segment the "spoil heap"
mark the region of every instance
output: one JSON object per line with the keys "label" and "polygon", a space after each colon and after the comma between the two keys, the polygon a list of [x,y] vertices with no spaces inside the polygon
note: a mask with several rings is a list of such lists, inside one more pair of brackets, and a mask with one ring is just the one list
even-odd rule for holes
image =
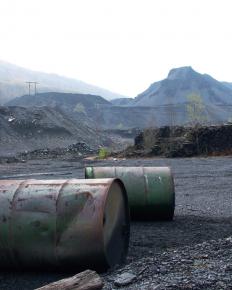
{"label": "spoil heap", "polygon": [[146,129],[138,135],[136,136],[134,146],[127,148],[121,155],[129,157],[136,156],[155,156],[178,157],[190,157],[200,155],[227,155],[232,154],[232,124],[226,124],[228,125],[201,127],[163,127],[156,129]]}

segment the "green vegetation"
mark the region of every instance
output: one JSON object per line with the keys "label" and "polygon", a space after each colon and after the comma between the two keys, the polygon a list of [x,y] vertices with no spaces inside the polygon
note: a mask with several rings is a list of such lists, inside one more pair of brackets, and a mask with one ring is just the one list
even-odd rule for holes
{"label": "green vegetation", "polygon": [[200,153],[199,144],[199,132],[198,128],[199,128],[201,124],[205,123],[207,120],[207,118],[205,110],[205,105],[203,101],[201,96],[197,94],[191,94],[193,95],[189,95],[187,98],[189,102],[187,105],[187,112],[190,123],[194,128],[195,126],[195,138],[197,146],[197,150],[198,154]]}
{"label": "green vegetation", "polygon": [[124,128],[123,124],[121,123],[120,123],[115,127],[120,130]]}
{"label": "green vegetation", "polygon": [[197,94],[194,94],[187,96],[188,103],[187,106],[187,113],[189,122],[194,126],[199,125],[207,121],[207,117],[205,114],[205,105],[201,96]]}
{"label": "green vegetation", "polygon": [[108,157],[109,155],[109,153],[107,149],[103,147],[102,146],[99,150],[98,154],[98,158],[100,159],[104,159]]}

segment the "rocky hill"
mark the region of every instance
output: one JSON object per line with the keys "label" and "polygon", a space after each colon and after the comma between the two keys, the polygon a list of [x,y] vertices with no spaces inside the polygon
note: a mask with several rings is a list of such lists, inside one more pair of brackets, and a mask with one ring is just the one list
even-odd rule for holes
{"label": "rocky hill", "polygon": [[232,83],[230,82],[223,82],[224,85],[231,89],[232,89]]}
{"label": "rocky hill", "polygon": [[206,74],[201,74],[195,71],[190,67],[182,67],[170,70],[170,71],[166,79],[154,83],[146,90],[133,99],[123,99],[113,100],[112,103],[118,106],[129,107],[149,107],[156,108],[156,113],[154,121],[158,126],[163,125],[172,124],[170,120],[172,115],[174,125],[182,125],[188,122],[187,104],[189,103],[189,97],[193,95],[198,96],[202,101],[204,107],[203,114],[207,119],[208,123],[219,123],[224,122],[232,118],[232,83],[220,82]]}
{"label": "rocky hill", "polygon": [[51,74],[29,70],[0,60],[0,105],[2,105],[8,101],[16,97],[24,95],[28,93],[28,87],[25,82],[31,81],[35,81],[39,83],[38,88],[39,92],[70,92],[77,93],[98,95],[102,96],[107,99],[112,99],[125,97],[121,95],[81,81],[74,79],[61,76],[55,74]]}
{"label": "rocky hill", "polygon": [[205,105],[211,104],[216,105],[225,105],[232,104],[232,90],[229,86],[224,83],[218,81],[210,76],[206,74],[201,74],[195,71],[190,67],[183,67],[179,68],[170,70],[167,78],[161,81],[153,83],[147,90],[137,96],[133,101],[133,105],[138,106],[157,106],[171,104],[184,104],[188,101],[187,97],[192,94],[200,95]]}

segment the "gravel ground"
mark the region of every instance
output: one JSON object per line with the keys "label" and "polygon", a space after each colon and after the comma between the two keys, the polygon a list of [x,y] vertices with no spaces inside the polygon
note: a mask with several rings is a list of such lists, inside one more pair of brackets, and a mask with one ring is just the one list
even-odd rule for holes
{"label": "gravel ground", "polygon": [[[154,159],[132,159],[115,161],[111,160],[103,161],[48,160],[30,161],[26,163],[14,163],[7,165],[0,165],[0,178],[32,178],[45,179],[83,177],[83,165],[88,165],[153,166],[171,166],[174,174],[176,190],[176,205],[175,218],[173,222],[135,222],[131,226],[131,240],[128,258],[126,264],[102,274],[105,284],[104,289],[154,289],[158,290],[167,289],[232,289],[232,212],[231,208],[232,200],[232,157],[212,157],[208,158],[164,159],[160,158]],[[0,273],[0,289],[33,289],[47,283],[71,275],[59,273],[7,273]]]}

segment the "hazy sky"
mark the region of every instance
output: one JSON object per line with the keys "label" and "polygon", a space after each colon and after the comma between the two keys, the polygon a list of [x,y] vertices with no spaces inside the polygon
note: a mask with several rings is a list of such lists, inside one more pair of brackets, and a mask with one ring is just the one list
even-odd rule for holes
{"label": "hazy sky", "polygon": [[207,73],[218,79],[232,82],[232,0],[53,0],[0,0],[0,59],[8,61],[31,69],[56,73],[72,77],[130,96],[134,96],[146,89],[152,82],[165,78],[171,68],[176,67],[190,65],[196,70],[202,73]]}

